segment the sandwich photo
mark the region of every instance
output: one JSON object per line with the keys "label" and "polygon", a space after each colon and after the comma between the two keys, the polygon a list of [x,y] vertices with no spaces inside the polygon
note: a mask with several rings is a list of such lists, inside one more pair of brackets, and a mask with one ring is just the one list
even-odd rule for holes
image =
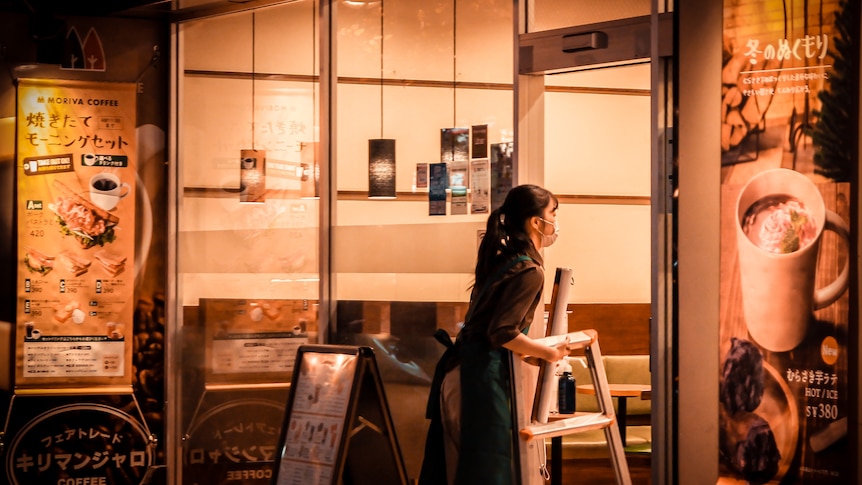
{"label": "sandwich photo", "polygon": [[63,251],[58,255],[58,259],[63,268],[75,276],[79,276],[87,272],[91,264],[91,261],[71,251]]}
{"label": "sandwich photo", "polygon": [[83,249],[88,249],[97,245],[101,246],[113,242],[116,238],[114,227],[119,223],[119,218],[94,204],[85,198],[79,195],[59,180],[54,180],[53,185],[61,194],[50,207],[56,214],[61,227],[61,232],[67,235],[72,236],[77,240]]}
{"label": "sandwich photo", "polygon": [[126,258],[118,255],[105,249],[101,249],[93,255],[96,261],[112,276],[116,276],[124,271],[125,267]]}
{"label": "sandwich photo", "polygon": [[50,272],[53,268],[55,258],[32,248],[25,248],[24,262],[28,270],[34,273],[38,273],[44,276]]}

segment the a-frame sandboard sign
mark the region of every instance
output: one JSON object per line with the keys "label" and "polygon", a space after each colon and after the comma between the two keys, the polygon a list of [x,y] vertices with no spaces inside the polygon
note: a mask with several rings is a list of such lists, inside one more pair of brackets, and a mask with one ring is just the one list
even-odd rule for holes
{"label": "a-frame sandboard sign", "polygon": [[367,347],[324,345],[302,345],[298,350],[276,456],[272,485],[323,485],[408,484],[407,473],[397,440],[381,378],[372,349]]}

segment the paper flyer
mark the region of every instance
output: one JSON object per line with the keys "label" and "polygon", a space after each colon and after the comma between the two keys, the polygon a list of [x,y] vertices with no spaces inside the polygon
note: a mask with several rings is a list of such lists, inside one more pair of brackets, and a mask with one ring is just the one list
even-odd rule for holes
{"label": "paper flyer", "polygon": [[467,188],[462,186],[451,188],[451,215],[463,215],[468,214],[467,193]]}
{"label": "paper flyer", "polygon": [[471,199],[471,213],[476,214],[485,214],[490,213],[490,187],[491,189],[490,165],[488,159],[475,159],[471,161],[470,185]]}
{"label": "paper flyer", "polygon": [[428,189],[428,163],[416,163],[416,173],[415,178],[416,182],[415,187],[416,188]]}

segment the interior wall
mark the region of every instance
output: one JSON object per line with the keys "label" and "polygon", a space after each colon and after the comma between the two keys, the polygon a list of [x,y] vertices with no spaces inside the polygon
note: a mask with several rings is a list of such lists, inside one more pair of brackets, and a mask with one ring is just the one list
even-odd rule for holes
{"label": "interior wall", "polygon": [[572,72],[545,76],[544,143],[544,186],[563,198],[557,217],[561,230],[559,242],[545,250],[547,287],[553,283],[554,267],[573,268],[575,277],[569,301],[573,303],[599,302],[606,303],[650,303],[650,170],[650,64],[644,64]]}
{"label": "interior wall", "polygon": [[[201,298],[320,299],[318,243],[319,200],[315,199],[314,171],[317,113],[314,101],[318,93],[314,2],[292,2],[271,7],[180,23],[178,38],[180,57],[178,132],[178,182],[182,190],[178,216],[181,299],[184,306],[197,306]],[[263,150],[266,158],[264,200],[246,204],[240,190],[243,186],[239,162],[241,152],[246,149]]]}

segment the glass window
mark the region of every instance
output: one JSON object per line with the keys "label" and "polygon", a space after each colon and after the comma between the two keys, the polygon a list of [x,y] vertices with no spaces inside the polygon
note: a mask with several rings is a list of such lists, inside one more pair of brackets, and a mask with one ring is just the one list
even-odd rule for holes
{"label": "glass window", "polygon": [[[432,215],[429,202],[430,166],[443,161],[443,129],[463,128],[474,139],[473,126],[487,126],[486,144],[503,152],[514,137],[513,102],[513,2],[506,0],[428,2],[424,0],[374,1],[342,0],[334,3],[336,62],[337,75],[332,160],[318,159],[320,116],[317,2],[302,1],[187,21],[178,25],[177,142],[177,281],[183,351],[180,364],[181,432],[187,434],[181,474],[203,482],[206,473],[218,473],[201,433],[250,421],[280,428],[292,363],[291,349],[305,342],[363,345],[374,348],[409,477],[418,477],[427,427],[424,411],[433,368],[444,348],[431,337],[439,327],[455,335],[466,313],[479,239],[489,213],[473,211],[469,189],[465,200],[448,190],[440,215]],[[545,77],[545,181],[564,203],[559,215],[569,243],[548,249],[546,263],[549,280],[557,263],[595,276],[576,295],[581,301],[648,300],[649,285],[641,277],[649,265],[649,206],[648,127],[641,119],[649,113],[648,66],[627,66],[608,78],[597,70]],[[385,170],[394,192],[386,198],[372,197],[370,142],[381,139],[394,139],[394,164]],[[333,335],[319,335],[318,301],[334,299]],[[618,275],[584,255],[609,254],[608,247],[625,260]],[[319,201],[318,173],[333,174],[334,189],[330,200]],[[332,227],[319,228],[320,212],[331,206]],[[329,234],[330,254],[320,254],[321,234]],[[333,294],[320,295],[320,279],[329,278]],[[612,197],[638,199],[634,204],[603,204]],[[268,347],[284,350],[275,357],[256,352]],[[591,150],[580,140],[608,140]],[[626,143],[614,143],[614,134],[626,131]],[[626,246],[631,233],[637,234],[636,250]],[[257,439],[275,447],[276,435]],[[561,19],[565,25],[598,21]],[[583,196],[602,199],[599,203],[582,203]],[[590,237],[574,237],[589,226]],[[555,18],[547,10],[536,17]]]}
{"label": "glass window", "polygon": [[[374,347],[382,372],[392,412],[409,477],[418,477],[425,439],[424,411],[433,368],[444,348],[431,337],[437,328],[445,328],[454,336],[464,316],[472,282],[479,231],[484,229],[488,213],[473,213],[469,205],[461,215],[449,195],[442,215],[429,215],[429,164],[441,163],[441,129],[487,125],[487,144],[511,143],[513,136],[513,3],[505,0],[428,2],[424,0],[401,0],[377,2],[337,2],[338,49],[336,198],[332,232],[332,262],[339,342]],[[395,139],[395,199],[369,198],[369,143],[370,139]]]}
{"label": "glass window", "polygon": [[[224,480],[226,461],[217,457],[232,448],[244,452],[230,458],[246,463],[273,459],[265,455],[276,448],[296,350],[303,343],[318,342],[319,267],[318,128],[317,2],[291,2],[275,6],[178,23],[177,138],[177,282],[181,346],[178,381],[180,434],[185,435],[181,465],[182,483],[216,483]],[[241,428],[244,434],[230,432]]]}

